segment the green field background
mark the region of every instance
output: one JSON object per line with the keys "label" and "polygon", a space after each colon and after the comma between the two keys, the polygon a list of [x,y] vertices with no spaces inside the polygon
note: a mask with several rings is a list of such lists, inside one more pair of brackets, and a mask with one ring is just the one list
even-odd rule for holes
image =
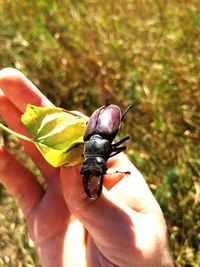
{"label": "green field background", "polygon": [[[130,135],[131,139],[128,143],[127,153],[132,161],[142,173],[162,208],[169,228],[169,237],[171,250],[176,267],[200,267],[200,261],[200,73],[200,0],[195,0],[145,0],[92,0],[34,1],[0,0],[0,68],[13,67],[23,72],[55,105],[70,109],[80,110],[89,116],[98,106],[111,103],[119,105],[123,110],[129,104],[135,104],[134,109],[128,114],[120,130],[120,136]],[[33,243],[28,235],[22,212],[16,205],[13,199],[1,184],[0,189],[0,266],[23,267],[40,266],[35,252]],[[0,137],[14,154],[37,173],[30,160],[25,157],[19,144],[15,138],[0,132]]]}

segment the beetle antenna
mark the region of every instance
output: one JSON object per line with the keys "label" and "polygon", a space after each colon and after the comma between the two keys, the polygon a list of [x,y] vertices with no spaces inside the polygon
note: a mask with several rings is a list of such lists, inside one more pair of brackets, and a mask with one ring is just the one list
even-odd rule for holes
{"label": "beetle antenna", "polygon": [[122,121],[126,114],[130,109],[134,107],[134,105],[132,103],[131,106],[130,104],[122,114],[121,118],[121,122]]}

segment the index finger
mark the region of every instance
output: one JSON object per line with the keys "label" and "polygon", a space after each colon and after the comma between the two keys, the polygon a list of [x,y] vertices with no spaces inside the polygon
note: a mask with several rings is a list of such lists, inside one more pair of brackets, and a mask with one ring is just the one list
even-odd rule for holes
{"label": "index finger", "polygon": [[[26,132],[21,122],[21,115],[25,110],[28,103],[35,105],[40,106],[52,107],[53,105],[24,75],[19,71],[11,68],[7,68],[0,71],[0,88],[2,89],[3,93],[0,90],[0,114],[11,129],[15,131],[26,135]],[[57,170],[48,164],[34,145],[26,141],[20,140],[25,149],[25,151],[32,159],[39,168],[42,173],[46,179],[53,177],[57,174]]]}
{"label": "index finger", "polygon": [[15,69],[11,68],[6,68],[0,71],[0,87],[9,100],[23,113],[25,112],[26,107],[29,103],[33,105],[46,107],[50,107],[54,106],[37,88],[33,83],[29,80],[19,71]]}

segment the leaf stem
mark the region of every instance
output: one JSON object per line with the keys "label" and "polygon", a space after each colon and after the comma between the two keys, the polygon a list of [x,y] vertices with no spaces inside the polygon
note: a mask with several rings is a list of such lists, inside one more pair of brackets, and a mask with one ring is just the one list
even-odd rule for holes
{"label": "leaf stem", "polygon": [[30,138],[21,134],[18,133],[8,128],[4,125],[1,123],[0,124],[0,128],[1,128],[7,132],[17,137],[26,141],[28,141],[32,143],[34,143],[34,141]]}

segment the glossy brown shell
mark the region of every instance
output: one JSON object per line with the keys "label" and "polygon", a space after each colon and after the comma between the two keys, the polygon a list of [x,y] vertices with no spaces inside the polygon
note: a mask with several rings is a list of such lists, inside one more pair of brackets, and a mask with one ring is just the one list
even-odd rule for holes
{"label": "glossy brown shell", "polygon": [[110,105],[108,106],[103,106],[95,111],[94,112],[90,118],[88,122],[86,130],[84,136],[84,141],[86,141],[90,139],[93,135],[97,134],[110,141],[111,142],[113,141],[119,129],[121,122],[121,118],[122,116],[121,111],[119,107],[115,105]]}

